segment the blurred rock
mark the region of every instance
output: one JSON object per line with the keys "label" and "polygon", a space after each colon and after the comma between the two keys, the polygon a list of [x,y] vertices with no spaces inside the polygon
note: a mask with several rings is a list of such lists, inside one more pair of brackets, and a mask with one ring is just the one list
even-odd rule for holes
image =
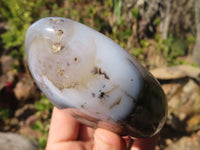
{"label": "blurred rock", "polygon": [[15,117],[19,118],[21,121],[21,119],[24,120],[35,113],[36,112],[34,104],[28,104],[24,105],[24,106],[20,108],[15,111]]}
{"label": "blurred rock", "polygon": [[18,65],[19,63],[18,61],[14,59],[10,56],[2,55],[0,58],[0,91],[7,86],[7,83],[13,83],[16,76],[16,72],[15,74],[13,67],[14,65]]}
{"label": "blurred rock", "polygon": [[177,79],[187,77],[193,78],[200,82],[200,68],[191,66],[192,65],[176,65],[178,66],[166,67],[157,68],[153,70],[151,70],[151,72],[157,79],[166,80]]}
{"label": "blurred rock", "polygon": [[10,126],[9,125],[6,125],[3,127],[3,131],[9,131],[10,130]]}
{"label": "blurred rock", "polygon": [[14,83],[16,75],[17,74],[13,71],[11,71],[7,72],[7,73],[0,76],[0,91],[7,86],[7,83]]}
{"label": "blurred rock", "polygon": [[0,132],[0,150],[39,150],[38,145],[34,142],[27,138],[18,134],[12,133],[4,133]]}
{"label": "blurred rock", "polygon": [[[168,104],[169,108],[168,113],[168,117],[167,124],[170,125],[177,130],[182,131],[192,132],[197,131],[200,127],[200,118],[198,117],[193,117],[196,116],[200,116],[200,111],[199,113],[200,107],[200,88],[196,82],[190,79],[184,84],[179,82],[179,86],[176,84],[171,84],[173,85],[168,84],[171,90],[169,90],[166,94],[168,98]],[[164,90],[167,86],[166,84],[163,86]],[[171,86],[174,85],[174,87]],[[166,89],[165,92],[167,91]]]}
{"label": "blurred rock", "polygon": [[35,130],[30,127],[25,125],[26,126],[21,126],[19,132],[20,134],[25,135],[30,138],[35,138],[36,139],[40,138],[43,134],[42,135],[41,131]]}
{"label": "blurred rock", "polygon": [[12,70],[13,70],[13,66],[19,65],[19,62],[15,59],[8,55],[2,55],[0,59],[1,69],[2,74],[4,74]]}
{"label": "blurred rock", "polygon": [[190,137],[185,137],[187,136],[180,138],[177,142],[173,143],[169,143],[169,145],[163,150],[199,150],[200,146],[200,131],[199,133],[195,134]]}
{"label": "blurred rock", "polygon": [[14,93],[13,94],[13,89],[15,85],[16,75],[16,73],[13,68],[13,65],[18,65],[19,62],[16,60],[15,60],[10,56],[2,55],[0,58],[0,98],[1,96],[0,103],[0,108],[3,107],[8,107],[12,109],[10,110],[15,110],[17,104]]}
{"label": "blurred rock", "polygon": [[17,126],[19,122],[17,118],[12,118],[10,121],[10,125],[13,126]]}
{"label": "blurred rock", "polygon": [[196,131],[200,129],[200,115],[199,114],[195,114],[195,115],[189,118],[186,123],[187,124],[186,129],[186,131],[190,131],[188,132],[192,131]]}
{"label": "blurred rock", "polygon": [[158,68],[151,71],[151,72],[155,77],[161,81],[162,85],[162,87],[166,95],[167,96],[169,109],[168,110],[168,116],[166,124],[170,126],[174,129],[178,131],[190,133],[192,133],[200,129],[200,85],[199,87],[200,81],[200,68],[193,67],[188,65],[177,65],[179,66],[168,67]]}
{"label": "blurred rock", "polygon": [[30,116],[25,120],[25,125],[28,126],[34,125],[37,120],[38,120],[39,116],[36,116],[35,114]]}
{"label": "blurred rock", "polygon": [[25,101],[29,99],[39,99],[40,95],[40,93],[36,86],[35,85],[32,79],[27,75],[22,75],[22,76],[19,81],[16,85],[14,89],[15,97],[16,95],[17,100],[21,101]]}

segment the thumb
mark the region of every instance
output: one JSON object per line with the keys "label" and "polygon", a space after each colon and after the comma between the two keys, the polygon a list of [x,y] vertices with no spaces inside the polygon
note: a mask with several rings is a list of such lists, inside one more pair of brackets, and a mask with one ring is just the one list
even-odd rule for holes
{"label": "thumb", "polygon": [[120,136],[110,131],[103,129],[99,128],[95,130],[94,137],[94,150],[125,150],[126,146],[125,148],[125,143]]}

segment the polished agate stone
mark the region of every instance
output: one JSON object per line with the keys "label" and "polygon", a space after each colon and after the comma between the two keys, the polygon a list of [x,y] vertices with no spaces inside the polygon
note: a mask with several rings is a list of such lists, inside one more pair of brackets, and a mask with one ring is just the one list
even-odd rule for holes
{"label": "polished agate stone", "polygon": [[71,115],[83,123],[94,128],[101,127],[117,133],[121,135],[126,135],[134,137],[145,137],[152,136],[158,132],[162,127],[166,119],[167,107],[166,97],[157,80],[134,59],[129,53],[116,43],[109,38],[98,32],[80,23],[68,19],[56,17],[48,17],[40,20],[31,25],[27,31],[25,39],[25,43],[26,55],[30,71],[36,83],[42,91],[53,104],[55,106],[61,109],[67,108],[71,110]]}

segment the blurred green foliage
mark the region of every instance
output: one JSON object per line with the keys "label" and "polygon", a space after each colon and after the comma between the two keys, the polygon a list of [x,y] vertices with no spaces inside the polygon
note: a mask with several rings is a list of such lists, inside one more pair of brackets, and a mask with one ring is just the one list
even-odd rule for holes
{"label": "blurred green foliage", "polygon": [[41,99],[40,100],[35,102],[35,107],[37,111],[35,114],[39,118],[41,119],[39,121],[38,119],[32,127],[32,129],[39,131],[42,135],[40,138],[34,139],[38,142],[39,146],[40,149],[44,149],[46,146],[47,139],[49,127],[50,125],[50,121],[51,115],[53,108],[53,106],[47,98],[43,95]]}
{"label": "blurred green foliage", "polygon": [[137,8],[133,8],[131,12],[134,18],[137,19],[138,19],[139,15],[139,9]]}
{"label": "blurred green foliage", "polygon": [[1,108],[0,111],[0,120],[5,121],[10,115],[10,109],[8,108]]}
{"label": "blurred green foliage", "polygon": [[187,36],[187,42],[190,44],[194,44],[195,42],[195,37],[194,36],[190,34],[190,35]]}
{"label": "blurred green foliage", "polygon": [[41,121],[37,120],[33,126],[32,125],[32,129],[39,131],[42,135],[40,138],[37,138],[33,140],[37,141],[38,144],[40,149],[45,149],[47,141],[48,132],[49,128],[49,123],[50,125],[49,121],[47,124],[45,121],[45,123]]}
{"label": "blurred green foliage", "polygon": [[53,106],[45,96],[42,96],[41,100],[40,101],[36,101],[35,104],[36,111],[37,109],[39,114],[40,112],[40,114],[46,111],[47,110],[52,111],[53,107]]}
{"label": "blurred green foliage", "polygon": [[61,14],[63,13],[63,9],[58,9],[58,4],[54,3],[54,0],[5,0],[1,0],[0,3],[0,21],[2,21],[7,22],[8,28],[5,33],[1,34],[1,36],[3,47],[5,51],[11,50],[11,54],[14,58],[18,59],[20,57],[25,55],[24,42],[25,34],[27,29],[33,21],[37,20],[37,19],[51,15],[55,15]]}
{"label": "blurred green foliage", "polygon": [[9,50],[12,48],[13,53],[17,58],[17,55],[24,55],[24,46],[23,46],[25,34],[28,27],[31,23],[33,20],[32,16],[33,14],[31,13],[37,12],[40,6],[36,5],[35,6],[34,0],[29,0],[31,1],[25,0],[1,0],[0,3],[1,7],[0,8],[0,14],[1,20],[6,21],[8,24],[8,30],[4,33],[1,36],[4,49],[5,50]]}
{"label": "blurred green foliage", "polygon": [[149,46],[149,42],[146,40],[142,39],[141,41],[140,39],[140,45],[143,47],[148,47]]}
{"label": "blurred green foliage", "polygon": [[169,65],[184,64],[188,64],[188,62],[184,62],[184,61],[180,59],[176,59],[182,56],[186,56],[188,53],[189,48],[188,45],[192,43],[190,43],[186,40],[188,39],[183,39],[174,37],[173,34],[169,34],[167,39],[163,40],[160,38],[160,34],[156,34],[155,37],[155,45],[154,45],[158,52],[162,54]]}
{"label": "blurred green foliage", "polygon": [[122,0],[113,0],[114,8],[114,15],[115,15],[117,19],[117,20],[118,25],[121,21],[121,16],[122,4]]}
{"label": "blurred green foliage", "polygon": [[188,47],[185,41],[183,40],[185,39],[176,38],[171,34],[170,33],[167,39],[162,41],[162,42],[164,45],[164,49],[161,48],[162,51],[163,49],[163,53],[169,65],[173,65],[181,63],[182,62],[180,62],[175,59],[179,56],[183,56],[187,54],[188,48]]}

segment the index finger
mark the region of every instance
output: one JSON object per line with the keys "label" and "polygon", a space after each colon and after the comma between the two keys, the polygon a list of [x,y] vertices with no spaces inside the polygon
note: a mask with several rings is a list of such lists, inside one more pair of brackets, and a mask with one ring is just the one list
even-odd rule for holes
{"label": "index finger", "polygon": [[58,108],[54,107],[52,115],[52,118],[50,126],[49,133],[48,141],[47,145],[49,144],[53,144],[61,142],[73,141],[77,139],[78,134],[79,130],[79,124],[77,120],[73,118],[70,114],[70,109],[60,110]]}

